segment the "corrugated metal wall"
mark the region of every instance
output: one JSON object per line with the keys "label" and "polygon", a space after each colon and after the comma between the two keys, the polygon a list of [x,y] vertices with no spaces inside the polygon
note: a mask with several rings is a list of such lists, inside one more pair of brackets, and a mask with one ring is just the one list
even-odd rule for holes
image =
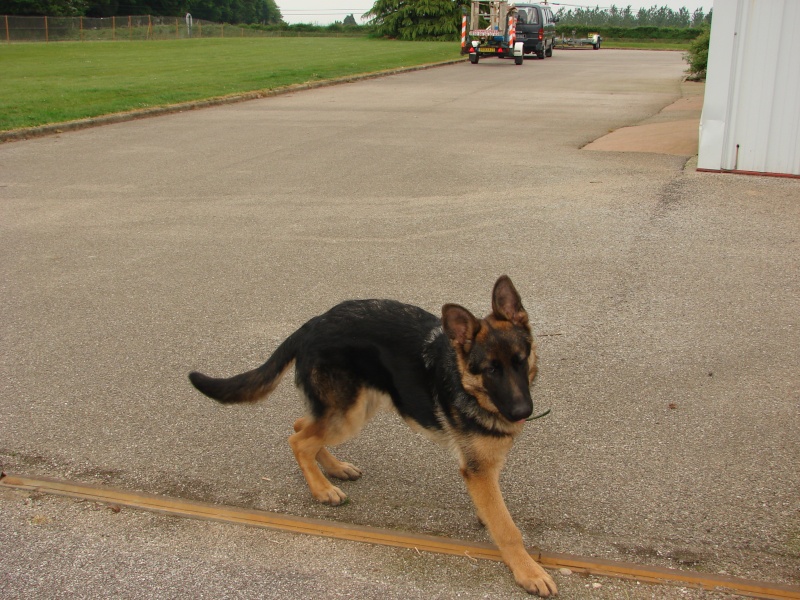
{"label": "corrugated metal wall", "polygon": [[707,78],[703,112],[701,119],[698,168],[702,169],[795,175],[800,176],[800,0],[715,0],[714,6]]}

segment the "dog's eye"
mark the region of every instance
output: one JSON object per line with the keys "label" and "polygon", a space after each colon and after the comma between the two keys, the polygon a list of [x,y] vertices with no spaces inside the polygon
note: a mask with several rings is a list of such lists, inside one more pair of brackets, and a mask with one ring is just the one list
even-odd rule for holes
{"label": "dog's eye", "polygon": [[492,361],[484,370],[487,375],[492,375],[500,373],[502,370],[502,364],[498,361]]}
{"label": "dog's eye", "polygon": [[514,355],[512,358],[512,362],[515,367],[517,367],[523,365],[527,362],[527,356],[521,355]]}

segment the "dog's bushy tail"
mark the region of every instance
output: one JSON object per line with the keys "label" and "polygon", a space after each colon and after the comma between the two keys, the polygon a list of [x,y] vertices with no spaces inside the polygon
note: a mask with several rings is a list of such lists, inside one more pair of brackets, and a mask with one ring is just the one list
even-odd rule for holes
{"label": "dog's bushy tail", "polygon": [[285,340],[265,363],[253,370],[228,378],[213,378],[196,371],[189,374],[189,378],[194,387],[207,396],[221,403],[226,404],[255,402],[266,398],[279,384],[283,374],[294,361],[303,332],[302,328]]}

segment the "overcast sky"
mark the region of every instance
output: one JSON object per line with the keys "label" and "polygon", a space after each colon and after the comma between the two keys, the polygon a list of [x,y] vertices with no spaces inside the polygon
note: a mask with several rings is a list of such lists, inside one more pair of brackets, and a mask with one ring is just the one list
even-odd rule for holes
{"label": "overcast sky", "polygon": [[[360,16],[372,8],[374,1],[366,0],[275,0],[286,23],[313,23],[323,25],[329,24],[335,21],[342,21],[348,14],[353,14],[359,23],[363,23]],[[579,6],[588,7],[599,6],[603,8],[609,7],[613,4],[621,8],[630,5],[635,13],[640,7],[648,8],[652,6],[667,6],[675,10],[685,7],[692,13],[698,8],[702,8],[706,14],[713,5],[712,0],[635,0],[607,2],[587,2],[583,0],[568,0],[564,2],[549,2],[556,9],[562,6],[566,8]]]}

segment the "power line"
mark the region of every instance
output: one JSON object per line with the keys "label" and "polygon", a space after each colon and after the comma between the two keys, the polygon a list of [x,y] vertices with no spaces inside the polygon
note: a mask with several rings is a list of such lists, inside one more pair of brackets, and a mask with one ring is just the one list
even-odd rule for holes
{"label": "power line", "polygon": [[360,8],[329,8],[325,8],[315,9],[288,9],[284,12],[303,13],[316,13],[329,11],[338,12],[356,12],[362,10],[366,10],[364,7]]}
{"label": "power line", "polygon": [[354,13],[362,11],[366,12],[366,11],[370,9],[343,9],[339,10],[335,9],[304,10],[296,10],[289,9],[285,10],[281,10],[282,14],[331,14],[350,13]]}

